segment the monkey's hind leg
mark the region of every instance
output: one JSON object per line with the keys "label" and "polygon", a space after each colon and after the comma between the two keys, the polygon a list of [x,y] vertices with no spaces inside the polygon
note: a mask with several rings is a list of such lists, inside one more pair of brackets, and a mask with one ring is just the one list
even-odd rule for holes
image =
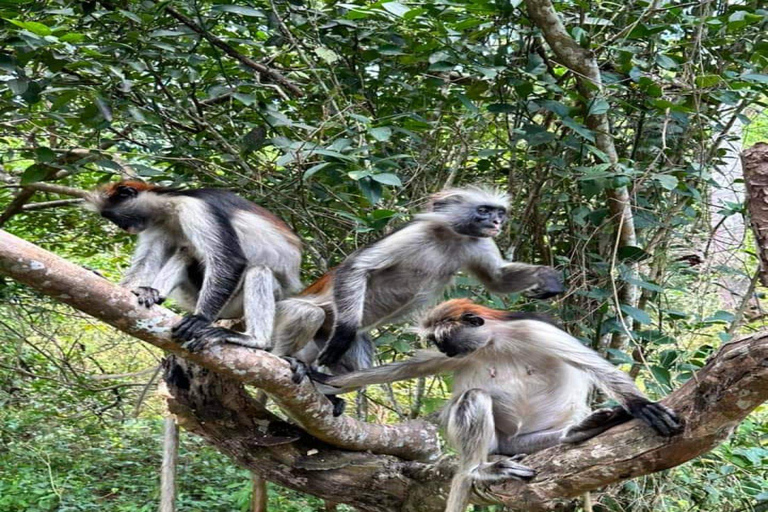
{"label": "monkey's hind leg", "polygon": [[562,437],[561,442],[571,444],[582,442],[592,438],[613,427],[626,422],[632,419],[632,415],[621,407],[615,407],[596,410],[579,423],[569,428]]}
{"label": "monkey's hind leg", "polygon": [[243,314],[246,325],[246,333],[240,333],[221,327],[212,327],[204,329],[192,340],[184,344],[184,348],[195,351],[211,345],[226,343],[264,350],[271,348],[271,340],[276,308],[275,303],[275,292],[277,288],[273,274],[269,268],[262,266],[256,266],[247,270],[244,275],[242,288],[243,300]]}
{"label": "monkey's hind leg", "polygon": [[503,459],[493,462],[488,462],[488,456],[497,443],[491,395],[480,389],[469,389],[453,400],[448,409],[446,433],[451,444],[459,453],[458,467],[451,484],[446,512],[463,512],[468,505],[473,482],[477,480],[482,481],[493,481],[514,478],[524,480],[530,480],[536,474],[533,470],[510,459]]}

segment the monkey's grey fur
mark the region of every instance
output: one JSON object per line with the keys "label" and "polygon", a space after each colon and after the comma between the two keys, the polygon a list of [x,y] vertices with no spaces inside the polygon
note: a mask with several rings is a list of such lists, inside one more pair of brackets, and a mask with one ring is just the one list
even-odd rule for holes
{"label": "monkey's grey fur", "polygon": [[530,295],[543,298],[561,293],[564,289],[557,272],[550,267],[509,262],[504,260],[492,237],[498,234],[506,217],[507,197],[497,192],[478,188],[449,189],[432,196],[429,207],[401,229],[380,240],[353,253],[336,269],[308,289],[299,297],[282,302],[278,307],[274,353],[281,355],[295,355],[309,365],[317,359],[338,374],[370,366],[373,350],[366,334],[378,325],[397,320],[430,304],[449,284],[456,273],[463,270],[475,276],[490,290],[497,293],[525,292]]}
{"label": "monkey's grey fur", "polygon": [[[520,315],[478,306],[463,298],[440,304],[423,321],[423,335],[441,350],[420,351],[413,359],[339,376],[314,375],[324,392],[332,392],[328,385],[341,388],[341,392],[368,385],[448,372],[453,372],[453,396],[443,413],[448,438],[459,453],[459,467],[453,482],[447,512],[462,512],[468,503],[471,481],[478,479],[530,478],[533,472],[513,461],[488,462],[488,454],[514,455],[531,453],[562,442],[571,443],[585,440],[633,417],[640,418],[662,436],[670,436],[679,432],[682,427],[674,412],[660,404],[649,401],[626,374],[559,328],[539,320],[520,319]],[[621,403],[621,408],[597,410],[590,415],[589,396],[594,387],[598,387]]]}

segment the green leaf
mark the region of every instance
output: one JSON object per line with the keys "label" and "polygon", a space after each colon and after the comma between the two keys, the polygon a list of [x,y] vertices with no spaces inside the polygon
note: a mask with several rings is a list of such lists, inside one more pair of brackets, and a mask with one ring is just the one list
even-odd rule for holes
{"label": "green leaf", "polygon": [[42,180],[48,175],[49,169],[46,165],[34,164],[25,169],[21,177],[20,182],[21,185],[24,185],[37,182]]}
{"label": "green leaf", "polygon": [[708,74],[706,75],[700,75],[695,78],[695,83],[698,87],[703,88],[707,88],[715,86],[719,84],[722,79],[719,75]]}
{"label": "green leaf", "polygon": [[672,175],[654,173],[652,176],[654,180],[658,182],[664,189],[669,190],[673,190],[677,187],[679,182],[678,178]]}
{"label": "green leaf", "polygon": [[395,15],[399,17],[403,17],[411,9],[397,1],[393,1],[391,2],[382,3],[381,7],[388,12]]}
{"label": "green leaf", "polygon": [[367,170],[357,170],[355,171],[351,171],[347,173],[348,176],[354,180],[359,180],[363,178],[371,176],[371,172]]}
{"label": "green leaf", "polygon": [[401,181],[397,175],[390,173],[383,173],[379,174],[372,175],[373,179],[381,184],[394,186],[401,187],[402,185]]}
{"label": "green leaf", "polygon": [[30,81],[26,79],[13,79],[6,82],[10,90],[16,95],[20,95],[24,94],[27,90],[29,86]]}
{"label": "green leaf", "polygon": [[768,84],[768,74],[760,74],[750,73],[741,76],[742,79],[747,81],[765,84]]}
{"label": "green leaf", "polygon": [[590,106],[589,110],[588,115],[596,115],[605,114],[610,108],[609,103],[603,98],[598,98],[594,99]]}
{"label": "green leaf", "polygon": [[45,163],[54,161],[56,157],[55,152],[49,148],[45,147],[41,147],[34,150],[35,156],[36,161]]}
{"label": "green leaf", "polygon": [[609,348],[608,351],[610,361],[615,364],[634,364],[635,362],[632,357],[628,354],[622,351],[617,349]]}
{"label": "green leaf", "polygon": [[302,176],[305,181],[318,172],[327,167],[334,165],[332,162],[323,162],[313,166],[306,171]]}
{"label": "green leaf", "polygon": [[392,134],[392,129],[388,127],[375,127],[377,128],[372,128],[368,130],[371,136],[378,141],[383,142],[389,140]]}
{"label": "green leaf", "polygon": [[239,93],[234,93],[232,97],[247,106],[253,105],[257,100],[255,96],[247,94]]}
{"label": "green leaf", "polygon": [[502,103],[496,103],[488,106],[487,109],[489,112],[496,113],[511,113],[516,111],[516,107],[514,104]]}
{"label": "green leaf", "polygon": [[651,257],[652,256],[641,248],[636,246],[627,246],[618,247],[617,256],[620,260],[624,261],[628,261],[637,262],[642,261]]}
{"label": "green leaf", "polygon": [[8,19],[9,22],[28,31],[40,36],[47,36],[52,33],[51,29],[45,25],[41,23],[33,21],[27,21],[27,22],[18,20]]}
{"label": "green leaf", "polygon": [[678,63],[673,59],[663,54],[658,54],[655,59],[656,63],[662,68],[670,70],[674,69],[678,67]]}
{"label": "green leaf", "polygon": [[250,7],[238,5],[215,5],[210,9],[213,11],[219,11],[232,13],[237,14],[244,16],[264,18],[268,17],[264,11]]}
{"label": "green leaf", "polygon": [[652,319],[646,312],[642,310],[628,305],[622,304],[621,309],[625,314],[631,316],[633,319],[642,324],[647,325],[652,323]]}
{"label": "green leaf", "polygon": [[709,323],[729,323],[733,322],[735,318],[735,314],[722,310],[718,310],[715,314],[708,318],[703,321]]}
{"label": "green leaf", "polygon": [[316,55],[328,64],[332,64],[340,60],[341,58],[338,54],[329,48],[320,46],[315,48],[314,51]]}
{"label": "green leaf", "polygon": [[594,133],[582,124],[569,117],[562,118],[562,123],[569,128],[578,134],[582,137],[591,142],[595,141]]}

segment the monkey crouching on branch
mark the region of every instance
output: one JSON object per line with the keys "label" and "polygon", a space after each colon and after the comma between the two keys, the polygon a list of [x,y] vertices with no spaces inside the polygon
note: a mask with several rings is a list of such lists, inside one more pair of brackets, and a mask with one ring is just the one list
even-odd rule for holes
{"label": "monkey crouching on branch", "polygon": [[[683,426],[674,412],[661,404],[649,401],[628,375],[554,325],[525,313],[515,313],[486,308],[465,299],[457,299],[440,304],[427,314],[422,324],[422,335],[439,349],[421,351],[412,359],[338,376],[315,373],[312,377],[322,383],[323,392],[333,392],[326,385],[338,387],[343,392],[364,386],[447,372],[454,373],[452,398],[442,413],[448,439],[459,454],[458,468],[451,485],[447,512],[462,512],[468,503],[473,480],[529,479],[534,472],[510,459],[489,462],[488,454],[514,455],[527,454],[561,443],[573,443],[585,440],[634,417],[640,419],[660,435],[667,437],[680,432]],[[588,399],[595,386],[620,402],[621,407],[591,411]]]}
{"label": "monkey crouching on branch", "polygon": [[330,368],[333,373],[344,373],[370,366],[373,352],[367,333],[376,326],[397,320],[430,303],[448,286],[456,273],[463,269],[475,276],[492,292],[503,293],[523,292],[534,298],[550,297],[565,291],[558,272],[550,267],[505,261],[493,240],[507,218],[507,197],[495,191],[478,188],[448,189],[431,196],[428,208],[399,230],[353,253],[340,265],[308,288],[300,296],[280,302],[276,321],[273,353],[284,356],[293,355],[306,364],[317,362]]}
{"label": "monkey crouching on branch", "polygon": [[[171,295],[184,310],[190,311],[172,331],[174,338],[184,341],[187,348],[194,350],[208,338],[258,348],[270,348],[276,301],[300,289],[301,241],[286,224],[268,211],[227,190],[211,189],[184,190],[160,187],[138,181],[121,181],[93,191],[88,199],[91,208],[130,234],[138,234],[138,239],[131,265],[121,284],[137,295],[139,303],[147,307],[161,303]],[[243,334],[211,326],[215,319],[245,317],[247,331]]]}

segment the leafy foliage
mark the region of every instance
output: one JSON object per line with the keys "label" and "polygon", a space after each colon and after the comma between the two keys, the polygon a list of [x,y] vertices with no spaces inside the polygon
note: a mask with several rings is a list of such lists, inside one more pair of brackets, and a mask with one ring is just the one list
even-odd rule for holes
{"label": "leafy foliage", "polygon": [[[586,103],[572,73],[556,61],[519,1],[317,2],[252,0],[231,5],[225,1],[165,2],[116,0],[0,2],[0,178],[23,185],[46,181],[86,189],[122,173],[174,185],[232,187],[287,219],[307,242],[306,281],[317,276],[355,249],[403,223],[428,193],[449,185],[484,183],[506,188],[512,197],[512,222],[498,242],[519,260],[557,265],[568,279],[571,293],[553,306],[531,304],[518,297],[493,297],[463,276],[450,296],[471,296],[498,307],[552,309],[574,335],[602,351],[610,334],[629,331],[631,345],[606,352],[613,361],[631,368],[651,394],[662,395],[689,378],[714,350],[741,330],[759,327],[764,316],[759,300],[746,293],[757,263],[746,235],[739,176],[728,170],[744,126],[749,144],[766,139],[764,107],[768,76],[767,12],[756,0],[669,4],[639,0],[624,4],[567,0],[556,5],[573,38],[596,54],[605,86],[605,94]],[[34,456],[0,479],[0,508],[42,510],[116,502],[151,508],[156,453],[149,437],[138,434],[151,420],[134,421],[132,407],[151,375],[93,382],[93,375],[136,373],[153,366],[157,355],[6,281],[0,281],[0,333],[0,399],[9,408],[0,455],[7,462],[31,445],[40,453],[64,457],[74,447],[82,450],[82,464],[61,462],[46,480],[46,465]],[[740,509],[767,499],[764,410],[740,428],[732,443],[685,467],[609,490],[601,501],[616,511],[632,502],[636,510]],[[4,227],[116,280],[130,249],[130,239],[76,209],[63,207],[19,212]],[[440,405],[447,383],[438,378],[369,391],[369,419],[386,420],[431,412]],[[639,245],[618,248],[605,191],[629,186]],[[92,474],[108,474],[133,486],[142,499],[83,495]],[[596,146],[586,115],[607,113],[620,158],[615,167]],[[396,326],[379,331],[380,359],[390,360],[408,352],[419,342]],[[189,508],[241,508],[242,485],[225,496],[196,494]],[[624,280],[640,288],[638,305],[618,304],[615,286]],[[197,459],[201,467],[227,467],[218,455],[203,450]],[[213,471],[198,488],[226,489],[220,471]],[[254,63],[279,73],[302,94],[254,68]],[[138,416],[154,419],[160,406],[151,399]],[[79,425],[82,417],[99,418],[103,431]],[[17,188],[0,188],[0,205],[9,204]],[[57,487],[79,497],[67,503],[55,494]],[[120,450],[104,448],[123,437]],[[36,193],[40,201],[64,196]],[[665,489],[656,502],[653,489]]]}

